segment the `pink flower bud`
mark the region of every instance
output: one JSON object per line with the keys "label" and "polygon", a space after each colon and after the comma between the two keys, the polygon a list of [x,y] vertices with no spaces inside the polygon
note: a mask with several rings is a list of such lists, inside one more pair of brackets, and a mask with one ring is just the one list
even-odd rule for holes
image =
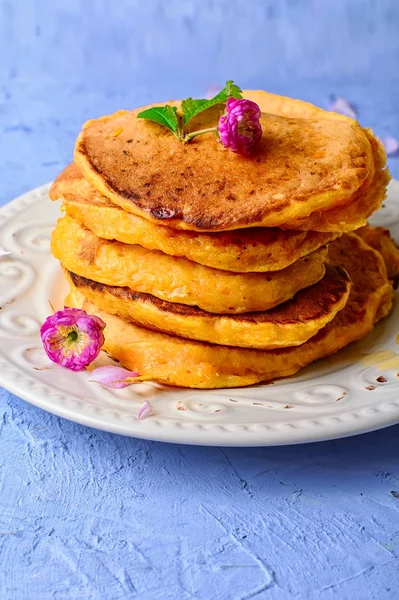
{"label": "pink flower bud", "polygon": [[226,104],[226,113],[220,117],[219,121],[218,132],[221,143],[227,148],[236,153],[247,155],[259,141],[262,135],[262,128],[260,122],[261,111],[258,105],[254,102],[249,100],[229,98]]}
{"label": "pink flower bud", "polygon": [[92,362],[98,355],[104,342],[103,330],[106,325],[99,317],[87,314],[84,310],[65,307],[64,310],[59,311],[47,318],[41,327],[40,332],[43,345],[46,352],[50,359],[62,366],[75,371],[81,370]]}

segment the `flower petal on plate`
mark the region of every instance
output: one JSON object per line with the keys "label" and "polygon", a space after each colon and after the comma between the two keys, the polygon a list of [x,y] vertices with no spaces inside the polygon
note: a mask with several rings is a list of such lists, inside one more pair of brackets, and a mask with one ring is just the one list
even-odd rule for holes
{"label": "flower petal on plate", "polygon": [[344,115],[356,120],[358,115],[357,116],[357,111],[355,106],[348,102],[345,98],[341,97],[337,97],[333,96],[332,101],[329,105],[328,108],[329,111]]}
{"label": "flower petal on plate", "polygon": [[152,415],[153,413],[152,409],[150,405],[147,401],[145,401],[139,411],[138,410],[137,419],[140,420],[148,416]]}
{"label": "flower petal on plate", "polygon": [[132,384],[134,378],[138,377],[139,373],[135,372],[129,371],[121,367],[117,367],[112,365],[107,365],[95,369],[90,373],[91,377],[90,381],[93,381],[105,386],[120,389],[128,386]]}
{"label": "flower petal on plate", "polygon": [[384,147],[386,152],[387,156],[393,156],[399,154],[399,140],[391,136],[387,136],[389,137],[381,138],[381,140],[380,140]]}

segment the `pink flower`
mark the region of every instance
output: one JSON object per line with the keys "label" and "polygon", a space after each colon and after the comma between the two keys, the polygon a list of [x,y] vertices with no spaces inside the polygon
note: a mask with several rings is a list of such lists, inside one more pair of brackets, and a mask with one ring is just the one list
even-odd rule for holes
{"label": "pink flower", "polygon": [[247,155],[259,141],[262,135],[262,128],[260,122],[261,111],[258,105],[251,100],[228,98],[226,105],[226,113],[220,117],[219,121],[218,132],[221,143],[227,148],[236,153]]}
{"label": "pink flower", "polygon": [[119,389],[123,388],[132,384],[134,378],[138,377],[139,373],[135,372],[129,371],[121,367],[117,367],[112,365],[107,365],[94,369],[91,373],[91,381],[99,383],[106,387],[111,387]]}
{"label": "pink flower", "polygon": [[98,355],[104,342],[103,331],[106,325],[99,317],[87,314],[84,310],[64,307],[64,310],[59,311],[47,318],[41,327],[40,332],[43,345],[46,352],[50,359],[62,366],[75,371],[81,370],[92,362]]}

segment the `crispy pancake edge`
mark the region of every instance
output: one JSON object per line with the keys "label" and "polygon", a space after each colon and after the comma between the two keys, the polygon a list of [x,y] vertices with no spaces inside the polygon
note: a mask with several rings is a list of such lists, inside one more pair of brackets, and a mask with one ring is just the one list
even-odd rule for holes
{"label": "crispy pancake edge", "polygon": [[326,249],[322,248],[299,260],[283,270],[266,273],[234,273],[214,269],[180,258],[173,257],[160,252],[147,250],[137,245],[131,246],[118,242],[111,242],[101,239],[68,217],[60,218],[52,235],[51,249],[54,256],[69,270],[85,277],[110,285],[127,286],[136,291],[149,293],[162,299],[194,306],[199,306],[210,313],[224,313],[228,314],[267,310],[293,297],[299,290],[314,284],[324,276],[325,268]]}
{"label": "crispy pancake edge", "polygon": [[135,214],[124,211],[91,186],[83,177],[75,164],[71,163],[57,178],[50,189],[50,198],[54,200],[61,198],[63,202],[62,210],[74,219],[89,229],[100,238],[119,241],[128,244],[137,244],[152,250],[159,250],[173,256],[180,256],[212,268],[240,273],[276,271],[283,269],[337,238],[340,232],[317,232],[289,231],[276,228],[255,228],[224,232],[205,233],[177,230],[156,224]]}
{"label": "crispy pancake edge", "polygon": [[[357,248],[364,257],[359,257],[360,265],[373,258],[374,264],[371,272],[376,274],[370,278],[365,274],[354,275],[358,281],[351,294],[352,298],[345,309],[339,312],[333,321],[302,346],[268,351],[219,347],[195,341],[187,341],[165,334],[155,333],[127,323],[118,317],[104,313],[78,292],[69,296],[67,303],[80,307],[96,314],[110,324],[110,330],[105,329],[106,339],[105,349],[115,356],[127,368],[135,370],[139,364],[146,380],[150,377],[168,385],[206,389],[243,386],[294,374],[309,363],[334,353],[344,346],[365,336],[372,328],[374,323],[385,316],[389,312],[392,302],[392,288],[386,276],[386,267],[381,255],[357,236],[350,234],[346,248]],[[165,347],[166,356],[170,353],[171,363],[160,363]],[[147,354],[150,348],[154,349],[153,357]],[[130,328],[133,337],[130,341]]]}

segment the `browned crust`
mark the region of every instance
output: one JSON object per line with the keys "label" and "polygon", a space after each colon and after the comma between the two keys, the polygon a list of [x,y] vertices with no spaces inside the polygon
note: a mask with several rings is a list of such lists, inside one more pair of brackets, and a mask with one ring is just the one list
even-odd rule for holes
{"label": "browned crust", "polygon": [[[64,199],[68,201],[82,203],[104,207],[115,207],[115,205],[103,195],[102,195],[85,180],[77,167],[74,163],[70,163],[56,178],[51,185],[49,192],[49,198],[54,201],[60,199]],[[84,193],[81,193],[82,185]]]}
{"label": "browned crust", "polygon": [[185,257],[195,262],[218,269],[235,272],[258,272],[275,271],[283,269],[302,257],[329,243],[338,237],[338,232],[293,231],[274,227],[262,227],[223,232],[201,233],[194,231],[180,231],[154,223],[142,217],[123,210],[111,202],[90,184],[83,176],[76,165],[72,163],[66,167],[53,183],[49,193],[51,200],[61,199],[63,203],[62,210],[76,221],[88,228],[100,238],[118,241],[129,244],[137,244],[151,250],[160,250],[168,255]]}
{"label": "browned crust", "polygon": [[[262,115],[263,137],[253,155],[247,158],[233,154],[216,143],[214,134],[206,134],[185,145],[178,141],[169,131],[155,123],[137,119],[137,111],[121,111],[113,115],[86,123],[77,141],[75,152],[75,161],[92,183],[113,201],[127,209],[172,227],[205,231],[225,230],[263,224],[269,226],[278,224],[267,221],[281,216],[281,222],[307,216],[311,212],[348,201],[373,175],[373,161],[370,143],[357,123],[329,118],[294,119],[268,114]],[[207,126],[209,117],[204,116],[202,125]]]}
{"label": "browned crust", "polygon": [[[262,312],[227,315],[220,315],[220,317],[231,319],[237,322],[258,323],[270,323],[285,325],[316,320],[332,312],[335,306],[349,291],[351,283],[348,273],[342,268],[328,265],[323,279],[316,284],[297,293],[295,298],[267,311]],[[154,305],[158,310],[186,317],[198,316],[209,318],[210,314],[196,307],[164,301],[149,294],[133,291],[127,287],[119,287],[102,284],[75,274],[66,270],[71,281],[76,288],[89,288],[101,294],[106,291],[116,297],[124,300],[137,301]]]}
{"label": "browned crust", "polygon": [[67,305],[79,307],[99,316],[107,323],[105,349],[128,369],[139,371],[146,380],[150,378],[171,385],[206,389],[242,386],[293,374],[313,361],[332,354],[344,346],[361,338],[371,330],[374,323],[390,311],[392,300],[392,288],[387,278],[386,268],[381,255],[355,235],[346,235],[332,244],[330,258],[347,268],[353,281],[349,300],[344,309],[316,335],[300,346],[266,350],[230,347],[183,339],[170,335],[156,332],[128,323],[123,319],[103,311],[81,294],[75,288],[66,301]]}

